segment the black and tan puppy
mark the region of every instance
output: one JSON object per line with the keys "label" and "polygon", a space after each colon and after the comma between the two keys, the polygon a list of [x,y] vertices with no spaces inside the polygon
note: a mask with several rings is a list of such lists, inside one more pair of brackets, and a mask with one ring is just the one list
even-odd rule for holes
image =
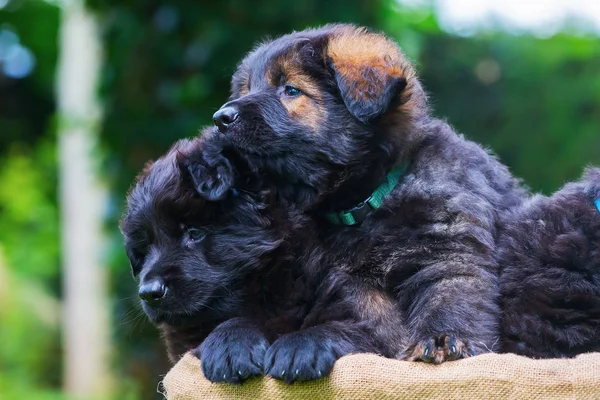
{"label": "black and tan puppy", "polygon": [[484,149],[458,135],[445,123],[430,116],[425,95],[410,63],[393,42],[382,35],[349,25],[331,25],[321,28],[293,33],[260,45],[243,60],[233,78],[231,98],[214,116],[224,154],[230,161],[240,160],[264,180],[275,186],[280,200],[295,205],[313,219],[320,242],[303,261],[308,263],[334,266],[345,273],[371,283],[377,291],[394,294],[394,302],[402,314],[408,333],[401,341],[397,357],[437,363],[497,349],[499,316],[497,268],[494,253],[499,212],[520,204],[525,194],[508,170]]}
{"label": "black and tan puppy", "polygon": [[589,168],[580,182],[568,184],[551,197],[535,196],[524,205],[506,214],[503,221],[498,243],[499,262],[501,266],[502,330],[501,350],[538,358],[571,357],[584,352],[600,351],[600,169]]}
{"label": "black and tan puppy", "polygon": [[[311,249],[318,249],[311,220],[278,202],[269,186],[240,175],[233,180],[229,163],[220,156],[220,147],[213,151],[208,133],[205,138],[179,142],[163,157],[148,167],[138,178],[127,199],[127,211],[121,225],[134,274],[139,280],[139,292],[146,315],[162,329],[172,361],[190,350],[200,358],[205,376],[212,381],[240,382],[251,376],[265,373],[289,383],[299,380],[314,379],[328,374],[336,359],[349,353],[370,352],[392,357],[401,349],[402,338],[406,337],[400,314],[391,297],[379,289],[376,278],[370,270],[363,274],[341,268],[323,266],[319,254],[311,254]],[[204,201],[205,196],[222,199],[218,201]],[[226,190],[233,185],[236,191]]]}

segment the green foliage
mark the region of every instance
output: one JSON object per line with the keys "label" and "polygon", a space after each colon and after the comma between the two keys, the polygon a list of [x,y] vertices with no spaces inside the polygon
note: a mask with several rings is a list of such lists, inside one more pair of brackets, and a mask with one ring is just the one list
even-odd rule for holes
{"label": "green foliage", "polygon": [[36,67],[32,75],[20,80],[12,80],[0,77],[0,188],[0,338],[0,398],[5,399],[59,400],[65,398],[60,393],[61,366],[59,282],[59,244],[55,150],[54,138],[48,136],[52,129],[51,118],[53,110],[53,83],[57,50],[58,8],[41,1],[25,1],[0,11],[0,28],[11,30],[18,35],[19,42],[31,50],[36,58]]}
{"label": "green foliage", "polygon": [[[47,140],[40,142],[33,152],[23,144],[15,143],[0,161],[0,271],[0,338],[0,391],[3,399],[58,399],[58,393],[51,390],[60,384],[61,373],[60,368],[61,363],[59,329],[58,277],[59,273],[58,215],[55,197],[55,164],[53,143]],[[32,390],[37,387],[46,389]]]}
{"label": "green foliage", "polygon": [[46,140],[39,143],[35,151],[28,151],[25,144],[14,143],[8,153],[3,156],[0,165],[0,208],[2,212],[0,216],[0,242],[4,246],[8,265],[21,277],[37,280],[49,285],[53,284],[59,271],[58,212],[56,202],[56,164],[53,143]]}
{"label": "green foliage", "polygon": [[5,152],[13,141],[30,143],[42,137],[45,133],[54,109],[53,88],[57,55],[57,37],[59,17],[58,8],[44,1],[38,0],[13,1],[0,11],[0,31],[6,29],[16,34],[20,43],[32,51],[35,57],[35,68],[32,74],[26,78],[17,80],[7,79],[0,74],[0,153]]}
{"label": "green foliage", "polygon": [[578,179],[584,165],[600,163],[600,129],[598,125],[600,114],[600,50],[598,38],[558,35],[549,39],[540,39],[524,36],[517,37],[503,34],[474,38],[460,38],[439,34],[430,36],[423,47],[421,61],[421,75],[427,88],[432,95],[433,105],[437,114],[445,117],[461,131],[474,140],[488,145],[521,177],[534,189],[550,193],[568,180]]}
{"label": "green foliage", "polygon": [[47,293],[47,289],[30,278],[26,279],[7,268],[2,259],[0,259],[0,336],[2,340],[0,348],[0,391],[3,399],[60,399],[56,388],[60,385],[60,370],[61,360],[59,343],[59,303],[55,298]]}
{"label": "green foliage", "polygon": [[36,68],[31,81],[36,93],[51,98],[53,94],[54,73],[57,59],[57,36],[59,24],[59,11],[57,7],[45,1],[36,0],[12,1],[17,9],[11,12],[11,6],[7,7],[9,11],[0,11],[0,22],[16,29],[20,42],[32,50],[36,58]]}

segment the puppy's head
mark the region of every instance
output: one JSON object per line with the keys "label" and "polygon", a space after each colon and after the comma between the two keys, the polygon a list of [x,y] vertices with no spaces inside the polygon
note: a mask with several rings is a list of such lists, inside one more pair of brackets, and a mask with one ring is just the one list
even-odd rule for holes
{"label": "puppy's head", "polygon": [[[260,156],[267,167],[283,173],[289,178],[318,180],[323,173],[338,167],[364,163],[366,157],[380,158],[390,154],[389,146],[401,146],[411,140],[413,122],[426,112],[425,96],[411,65],[394,42],[382,35],[349,25],[329,25],[322,28],[293,33],[260,45],[243,60],[233,77],[231,98],[214,116],[216,128],[231,141],[233,145],[246,154]],[[393,132],[384,127],[394,126]]]}
{"label": "puppy's head", "polygon": [[187,325],[229,317],[235,314],[244,297],[247,277],[264,265],[263,258],[280,244],[273,231],[270,220],[264,215],[265,207],[259,196],[242,193],[236,195],[230,194],[217,202],[206,201],[204,180],[208,179],[212,168],[215,176],[219,175],[219,168],[205,152],[202,139],[178,141],[166,155],[147,167],[137,179],[127,198],[127,211],[121,223],[121,227],[134,276],[139,280],[139,293],[145,312],[154,323],[166,323],[173,326]]}

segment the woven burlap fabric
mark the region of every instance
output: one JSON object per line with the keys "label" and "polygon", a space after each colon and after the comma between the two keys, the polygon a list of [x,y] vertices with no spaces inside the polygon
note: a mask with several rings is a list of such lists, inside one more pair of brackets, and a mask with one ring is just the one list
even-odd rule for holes
{"label": "woven burlap fabric", "polygon": [[341,399],[353,400],[366,399],[448,399],[475,400],[511,399],[520,400],[574,399],[600,400],[600,353],[582,354],[574,359],[535,360],[515,355],[488,354],[435,366],[422,363],[393,360],[368,354],[350,355],[338,360],[330,376],[319,380],[288,385],[270,378],[254,378],[242,385],[214,384],[205,379],[202,373],[199,360],[189,354],[183,357],[166,376],[163,382],[168,400],[233,399],[263,399],[286,400]]}

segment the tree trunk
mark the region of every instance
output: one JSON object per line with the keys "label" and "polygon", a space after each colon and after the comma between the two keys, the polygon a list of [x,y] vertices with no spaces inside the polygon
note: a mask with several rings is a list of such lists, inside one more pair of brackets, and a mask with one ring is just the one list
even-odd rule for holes
{"label": "tree trunk", "polygon": [[85,9],[82,0],[63,1],[60,41],[60,54],[57,79],[57,100],[59,111],[58,151],[59,155],[60,199],[64,297],[63,323],[64,370],[64,387],[66,392],[75,397],[91,398],[107,396],[111,391],[109,363],[110,336],[109,332],[110,310],[107,292],[107,271],[103,254],[106,244],[102,233],[104,208],[107,200],[107,191],[99,179],[97,168],[97,139],[101,114],[97,99],[97,90],[101,59],[101,52],[97,24],[92,14]]}

